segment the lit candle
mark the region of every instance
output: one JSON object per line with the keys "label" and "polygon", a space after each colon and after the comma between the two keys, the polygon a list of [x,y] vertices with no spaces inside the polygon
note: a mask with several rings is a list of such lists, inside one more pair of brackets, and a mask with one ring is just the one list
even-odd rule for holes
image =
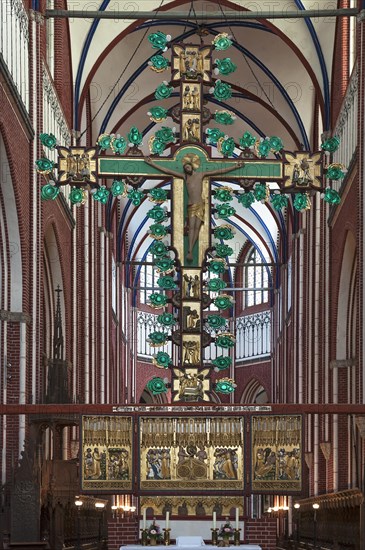
{"label": "lit candle", "polygon": [[239,529],[239,509],[237,506],[236,511],[235,524],[235,528],[238,529]]}
{"label": "lit candle", "polygon": [[216,529],[216,513],[217,512],[213,511],[213,529]]}
{"label": "lit candle", "polygon": [[143,509],[143,529],[146,529],[146,509]]}
{"label": "lit candle", "polygon": [[169,521],[170,513],[168,510],[166,513],[166,521],[165,528],[168,529],[169,527]]}

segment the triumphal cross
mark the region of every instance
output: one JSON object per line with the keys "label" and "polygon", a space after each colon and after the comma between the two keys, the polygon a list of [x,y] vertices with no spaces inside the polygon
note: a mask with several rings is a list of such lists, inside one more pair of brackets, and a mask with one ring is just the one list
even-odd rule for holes
{"label": "triumphal cross", "polygon": [[[155,93],[156,100],[168,99],[177,83],[180,87],[180,102],[170,110],[159,106],[151,107],[149,115],[154,122],[163,123],[169,116],[179,128],[178,134],[172,126],[162,125],[149,140],[149,155],[144,155],[140,149],[142,134],[133,126],[126,137],[104,134],[99,137],[97,147],[58,147],[58,164],[54,167],[44,158],[37,161],[39,171],[49,180],[42,190],[42,199],[55,198],[61,185],[71,184],[71,201],[81,203],[87,199],[86,189],[90,191],[94,199],[105,203],[114,196],[127,195],[137,207],[147,196],[156,204],[146,213],[152,222],[149,233],[154,240],[151,247],[155,268],[160,272],[159,285],[162,292],[150,294],[150,305],[158,311],[162,330],[150,333],[149,343],[156,348],[154,363],[158,368],[172,368],[172,401],[209,401],[213,385],[211,375],[213,371],[229,373],[215,379],[214,389],[223,393],[233,392],[232,361],[227,351],[234,347],[234,336],[227,327],[227,314],[232,304],[232,296],[224,291],[227,260],[234,250],[229,245],[235,231],[228,221],[236,212],[231,203],[234,198],[244,207],[250,207],[255,200],[267,201],[270,197],[268,182],[277,182],[277,193],[271,196],[272,207],[280,209],[288,203],[287,193],[295,193],[299,211],[309,207],[309,192],[323,190],[323,152],[313,154],[303,151],[291,153],[283,151],[280,138],[255,139],[248,131],[244,132],[238,145],[219,128],[208,126],[212,120],[219,125],[232,124],[235,117],[226,108],[213,114],[207,107],[208,90],[218,102],[228,99],[232,93],[229,84],[213,77],[213,71],[226,76],[236,68],[229,58],[213,61],[212,50],[223,51],[230,39],[223,34],[215,38],[212,45],[176,44],[171,45],[171,80],[158,86]],[[151,58],[149,65],[156,72],[163,72],[170,63],[159,53]],[[142,187],[146,179],[171,181],[171,192],[167,193],[160,184],[147,192]],[[213,341],[223,353],[208,363],[204,358],[204,351]],[[150,390],[156,394],[167,390],[163,377],[154,376],[150,382]],[[157,349],[171,339],[178,350],[174,364],[168,353]],[[158,32],[149,36],[151,44],[162,49],[166,35]],[[52,146],[52,136],[43,134],[41,138],[43,145]],[[100,179],[113,180],[110,186],[100,186]],[[221,221],[213,228],[211,222],[212,214]],[[169,210],[161,205],[169,199],[171,206]],[[216,312],[209,311],[209,306],[214,301]],[[225,182],[218,186],[212,187],[213,182]],[[58,170],[57,178],[53,174],[53,168]],[[163,239],[171,235],[168,244]],[[236,183],[233,189],[229,182]]]}

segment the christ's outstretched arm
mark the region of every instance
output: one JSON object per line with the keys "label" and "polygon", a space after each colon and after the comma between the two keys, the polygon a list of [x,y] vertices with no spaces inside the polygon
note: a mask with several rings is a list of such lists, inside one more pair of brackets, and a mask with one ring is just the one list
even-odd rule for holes
{"label": "christ's outstretched arm", "polygon": [[184,176],[182,172],[178,172],[170,169],[168,168],[163,168],[158,165],[152,161],[153,160],[149,157],[147,157],[146,159],[145,157],[145,162],[150,165],[157,169],[163,173],[169,175],[180,178],[184,178]]}
{"label": "christ's outstretched arm", "polygon": [[237,169],[244,166],[244,161],[240,160],[241,161],[237,161],[235,165],[230,167],[218,169],[210,170],[212,171],[207,171],[203,173],[203,176],[219,175],[227,173]]}

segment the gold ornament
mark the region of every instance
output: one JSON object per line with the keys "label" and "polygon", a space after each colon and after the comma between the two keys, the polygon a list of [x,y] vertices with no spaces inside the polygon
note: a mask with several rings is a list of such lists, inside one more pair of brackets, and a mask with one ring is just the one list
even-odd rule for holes
{"label": "gold ornament", "polygon": [[186,164],[191,164],[194,170],[197,170],[200,166],[200,159],[198,155],[193,153],[187,153],[182,159],[183,166]]}

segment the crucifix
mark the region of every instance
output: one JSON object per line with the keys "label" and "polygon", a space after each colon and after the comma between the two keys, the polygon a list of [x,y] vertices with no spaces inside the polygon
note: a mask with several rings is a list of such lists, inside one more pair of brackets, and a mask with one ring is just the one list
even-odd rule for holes
{"label": "crucifix", "polygon": [[[209,315],[208,308],[212,301],[209,292],[225,289],[224,281],[209,286],[209,267],[214,261],[213,252],[218,243],[212,243],[211,213],[214,193],[211,180],[239,183],[244,193],[250,194],[254,185],[262,184],[268,197],[267,182],[277,182],[280,193],[297,193],[303,195],[323,190],[323,152],[311,154],[305,151],[287,152],[282,151],[270,160],[266,158],[273,143],[256,141],[256,154],[252,152],[251,134],[245,132],[238,161],[232,158],[235,147],[234,141],[217,128],[210,129],[210,145],[203,141],[203,127],[215,118],[206,106],[204,87],[215,85],[214,90],[229,92],[229,85],[213,80],[212,45],[182,44],[172,45],[171,80],[180,84],[180,103],[168,111],[160,107],[151,108],[151,119],[160,123],[169,115],[180,128],[178,143],[170,127],[162,126],[149,140],[150,156],[145,157],[138,146],[142,143],[142,134],[133,126],[127,138],[104,134],[98,138],[99,148],[75,146],[70,148],[58,147],[58,175],[56,185],[48,183],[42,190],[42,199],[56,198],[60,185],[71,184],[74,203],[82,203],[87,199],[85,189],[89,188],[95,199],[105,203],[111,191],[114,196],[126,194],[125,182],[132,185],[135,193],[142,195],[141,187],[146,179],[172,178],[171,189],[171,209],[167,218],[160,206],[164,199],[155,198],[156,205],[148,215],[155,221],[155,243],[151,248],[159,255],[155,264],[161,273],[167,295],[151,295],[151,305],[162,310],[171,302],[178,311],[179,327],[172,330],[172,343],[177,346],[179,359],[175,365],[164,353],[157,353],[156,366],[163,368],[172,367],[172,399],[176,401],[189,401],[210,400],[212,366],[204,363],[204,350],[214,340],[206,326],[222,329],[219,338],[223,348],[233,347],[234,336],[225,330],[225,318],[218,315]],[[37,161],[38,171],[49,180],[55,179],[52,173],[54,165],[44,158]],[[166,58],[159,54],[151,58],[150,67],[157,72],[162,72],[168,65]],[[156,89],[155,98],[162,99],[170,96],[172,88],[165,82]],[[157,347],[166,343],[163,333],[150,334],[150,342]],[[222,275],[226,266],[224,253],[215,262],[216,274]],[[169,231],[171,235],[170,249],[175,257],[171,261],[169,248],[158,240]],[[224,205],[226,214],[220,216],[226,223],[235,211],[229,204],[230,197]],[[160,49],[162,32],[150,34],[149,41]],[[52,136],[41,134],[41,142],[50,148],[55,148]],[[99,185],[98,178],[114,179],[111,190]],[[224,311],[229,306],[230,295],[222,295],[218,301]],[[174,326],[172,316],[162,314],[157,318],[167,325]],[[226,369],[231,363],[222,354],[217,363]],[[221,46],[228,41],[224,33],[214,39],[215,46],[220,41]],[[213,157],[211,144],[216,145],[223,158]],[[224,378],[227,390],[232,391],[232,379]],[[228,111],[222,111],[220,121],[232,117]],[[219,228],[227,232],[231,231],[229,224],[225,223]],[[160,156],[168,146],[171,150],[169,156]],[[224,187],[227,194],[234,191],[230,188]],[[105,154],[106,149],[111,149],[114,154]],[[170,221],[170,228],[161,224]],[[222,211],[216,204],[215,210]],[[238,199],[245,206],[250,205]]]}

